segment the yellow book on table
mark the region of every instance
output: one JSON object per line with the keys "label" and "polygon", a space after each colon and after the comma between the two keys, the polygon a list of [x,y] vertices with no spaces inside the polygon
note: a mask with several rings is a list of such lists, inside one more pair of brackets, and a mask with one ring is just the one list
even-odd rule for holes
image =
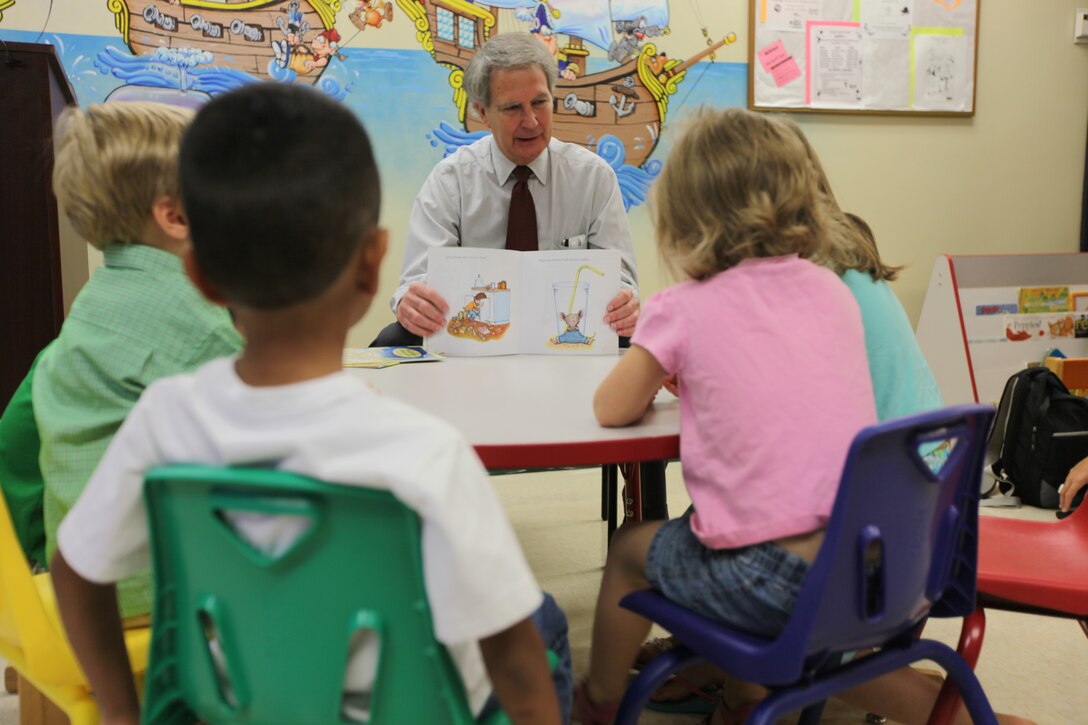
{"label": "yellow book on table", "polygon": [[418,346],[395,346],[391,347],[359,348],[344,348],[343,364],[344,368],[382,368],[404,363],[415,362],[431,362],[444,360],[442,356]]}

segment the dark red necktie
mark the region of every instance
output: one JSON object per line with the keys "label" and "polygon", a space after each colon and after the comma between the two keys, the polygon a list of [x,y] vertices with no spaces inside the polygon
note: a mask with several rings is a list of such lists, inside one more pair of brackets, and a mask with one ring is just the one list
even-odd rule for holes
{"label": "dark red necktie", "polygon": [[538,251],[538,241],[536,215],[534,202],[528,186],[528,180],[533,173],[528,166],[517,166],[513,172],[516,181],[511,194],[506,240],[506,249],[521,251]]}

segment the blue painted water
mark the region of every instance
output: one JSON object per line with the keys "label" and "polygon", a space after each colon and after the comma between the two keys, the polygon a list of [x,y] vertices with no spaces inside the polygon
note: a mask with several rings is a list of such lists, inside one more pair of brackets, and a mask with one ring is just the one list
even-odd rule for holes
{"label": "blue painted water", "polygon": [[[360,117],[370,133],[384,178],[406,189],[418,188],[436,161],[484,134],[465,132],[457,117],[452,91],[447,82],[448,72],[422,50],[345,48],[345,60],[333,59],[314,87],[347,104]],[[160,49],[152,55],[134,56],[118,37],[46,33],[40,41],[54,45],[80,104],[98,103],[110,98],[164,100],[194,106],[217,94],[258,80],[252,75],[235,70],[216,67],[213,53],[189,49]],[[670,101],[661,139],[652,157],[639,168],[625,164],[626,150],[616,138],[607,135],[597,141],[596,150],[617,172],[626,208],[642,204],[667,152],[672,129],[693,109],[701,105],[742,106],[746,103],[747,67],[744,63],[700,63],[692,67]],[[33,43],[38,33],[0,29],[0,39]],[[295,72],[270,61],[269,70],[276,81],[294,82]]]}

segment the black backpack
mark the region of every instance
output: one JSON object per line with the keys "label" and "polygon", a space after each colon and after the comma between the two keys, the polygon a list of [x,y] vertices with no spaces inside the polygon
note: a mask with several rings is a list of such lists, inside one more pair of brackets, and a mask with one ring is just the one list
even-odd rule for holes
{"label": "black backpack", "polygon": [[988,444],[987,463],[1003,493],[1019,497],[1023,503],[1038,507],[1056,509],[1059,502],[1058,490],[1073,466],[1088,455],[1088,400],[1071,394],[1058,376],[1045,367],[1034,367],[1018,372],[1009,378],[1004,388]]}

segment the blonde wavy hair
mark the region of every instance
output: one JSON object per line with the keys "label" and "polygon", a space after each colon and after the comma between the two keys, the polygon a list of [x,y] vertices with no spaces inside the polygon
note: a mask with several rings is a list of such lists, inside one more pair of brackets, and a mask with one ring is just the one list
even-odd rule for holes
{"label": "blonde wavy hair", "polygon": [[870,275],[874,281],[894,281],[903,267],[886,265],[880,257],[872,230],[864,220],[841,209],[831,188],[830,182],[818,156],[799,126],[791,119],[785,116],[776,116],[774,120],[790,130],[803,145],[817,177],[820,192],[824,195],[830,216],[831,232],[825,239],[825,244],[812,255],[813,261],[828,267],[841,276],[846,270],[853,269]]}
{"label": "blonde wavy hair", "polygon": [[133,244],[141,241],[155,200],[167,195],[180,199],[177,168],[180,140],[193,115],[191,111],[170,105],[140,102],[115,102],[66,109],[59,119],[57,129],[60,140],[57,147],[53,176],[54,192],[76,231],[99,250],[112,243]]}
{"label": "blonde wavy hair", "polygon": [[803,143],[789,129],[767,117],[740,109],[715,110],[704,108],[695,113],[674,145],[652,193],[651,212],[655,223],[658,246],[663,262],[674,275],[698,280],[706,279],[747,259],[795,254],[806,259],[825,243],[830,223],[825,201]]}

